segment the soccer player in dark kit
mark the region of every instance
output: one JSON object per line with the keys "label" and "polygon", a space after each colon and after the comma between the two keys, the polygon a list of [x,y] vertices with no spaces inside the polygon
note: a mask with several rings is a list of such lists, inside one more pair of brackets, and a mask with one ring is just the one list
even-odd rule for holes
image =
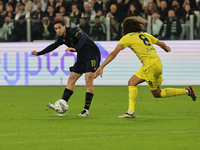
{"label": "soccer player in dark kit", "polygon": [[[101,59],[100,55],[100,51],[98,47],[96,45],[84,31],[77,27],[66,27],[65,23],[66,24],[64,19],[55,19],[53,24],[55,30],[58,35],[58,37],[56,41],[41,51],[39,52],[35,51],[35,50],[31,52],[32,54],[37,56],[46,54],[54,50],[61,45],[64,44],[69,47],[64,51],[69,52],[67,51],[73,52],[77,52],[77,60],[74,65],[75,66],[70,67],[71,74],[70,75],[68,79],[68,82],[63,94],[62,99],[66,101],[67,104],[69,99],[70,98],[74,91],[76,81],[81,77],[84,72],[87,91],[86,89],[85,105],[83,111],[78,115],[81,116],[88,116],[89,114],[89,110],[91,102],[93,97],[94,91],[93,87],[94,73],[99,66],[100,60]],[[47,102],[47,106],[53,109],[55,109],[55,105]]]}

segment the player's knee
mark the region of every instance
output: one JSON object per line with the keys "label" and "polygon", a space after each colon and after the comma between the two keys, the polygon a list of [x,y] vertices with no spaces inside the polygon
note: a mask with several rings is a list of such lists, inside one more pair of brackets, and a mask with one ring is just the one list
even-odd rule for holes
{"label": "player's knee", "polygon": [[131,86],[133,84],[133,80],[130,79],[128,82],[128,86]]}
{"label": "player's knee", "polygon": [[161,96],[161,89],[159,88],[155,90],[151,90],[152,94],[153,94],[154,98],[160,98]]}
{"label": "player's knee", "polygon": [[89,77],[85,78],[86,85],[89,85],[93,83],[93,77]]}
{"label": "player's knee", "polygon": [[85,77],[85,81],[88,82],[92,82],[94,79],[94,74],[87,74]]}
{"label": "player's knee", "polygon": [[76,78],[72,76],[69,76],[68,81],[68,83],[75,83],[76,82]]}
{"label": "player's knee", "polygon": [[160,93],[155,93],[153,94],[154,98],[160,98],[161,97]]}
{"label": "player's knee", "polygon": [[128,86],[136,86],[135,82],[133,82],[135,81],[130,79],[128,82]]}
{"label": "player's knee", "polygon": [[130,79],[128,82],[128,86],[130,86],[130,82],[131,84]]}

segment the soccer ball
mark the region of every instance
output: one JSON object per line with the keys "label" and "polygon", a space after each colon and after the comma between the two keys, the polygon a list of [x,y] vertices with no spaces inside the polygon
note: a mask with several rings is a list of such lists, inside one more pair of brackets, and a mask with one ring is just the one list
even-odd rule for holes
{"label": "soccer ball", "polygon": [[60,114],[61,114],[65,113],[68,109],[68,105],[66,101],[62,99],[58,100],[55,102],[55,111]]}

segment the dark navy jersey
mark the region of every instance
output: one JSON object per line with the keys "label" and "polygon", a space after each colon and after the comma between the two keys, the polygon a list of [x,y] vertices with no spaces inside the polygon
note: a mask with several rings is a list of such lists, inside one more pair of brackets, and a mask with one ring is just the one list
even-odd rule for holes
{"label": "dark navy jersey", "polygon": [[69,47],[72,47],[76,49],[77,55],[77,60],[83,60],[92,56],[96,56],[100,55],[100,53],[99,49],[96,45],[85,32],[80,29],[81,28],[75,27],[66,27],[66,35],[65,37],[61,36],[59,36],[55,42],[48,46],[44,49],[42,51],[38,52],[38,55],[42,55],[44,54],[52,51],[61,45],[64,44]]}

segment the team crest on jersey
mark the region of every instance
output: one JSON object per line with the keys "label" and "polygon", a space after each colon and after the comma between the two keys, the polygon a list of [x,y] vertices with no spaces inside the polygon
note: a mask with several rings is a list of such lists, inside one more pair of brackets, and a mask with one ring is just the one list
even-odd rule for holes
{"label": "team crest on jersey", "polygon": [[155,49],[153,48],[147,48],[147,53],[151,52],[151,51]]}
{"label": "team crest on jersey", "polygon": [[150,53],[148,52],[152,50],[148,48],[147,48],[147,53]]}

